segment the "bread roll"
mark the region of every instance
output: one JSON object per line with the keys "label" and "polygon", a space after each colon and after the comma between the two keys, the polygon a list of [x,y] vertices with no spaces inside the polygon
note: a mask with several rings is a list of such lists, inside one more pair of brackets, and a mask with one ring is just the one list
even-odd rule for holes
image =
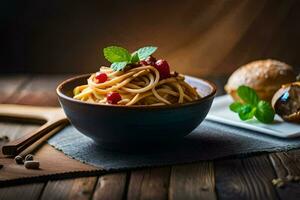
{"label": "bread roll", "polygon": [[282,62],[275,60],[268,59],[266,60],[262,60],[254,61],[242,66],[233,73],[230,77],[225,87],[226,92],[231,95],[236,102],[240,100],[237,94],[237,88],[242,85],[248,86],[254,89],[257,93],[260,99],[270,102],[274,94],[281,86],[281,85],[295,81],[296,75],[292,67]]}

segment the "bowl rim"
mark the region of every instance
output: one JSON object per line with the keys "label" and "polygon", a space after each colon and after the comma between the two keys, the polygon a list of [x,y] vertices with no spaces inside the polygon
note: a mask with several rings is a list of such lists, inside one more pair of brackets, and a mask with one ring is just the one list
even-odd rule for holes
{"label": "bowl rim", "polygon": [[199,80],[204,82],[209,86],[212,88],[211,92],[207,95],[200,99],[186,103],[178,104],[155,106],[149,106],[133,105],[129,106],[119,105],[111,104],[113,105],[105,104],[100,104],[88,102],[81,101],[70,97],[64,94],[61,90],[61,89],[64,85],[77,79],[83,78],[86,77],[88,78],[92,73],[88,73],[86,74],[78,75],[67,79],[62,82],[57,86],[56,91],[56,92],[59,97],[71,102],[84,105],[110,108],[127,109],[139,109],[143,110],[164,109],[168,109],[185,107],[190,106],[197,105],[201,103],[210,98],[215,96],[217,91],[217,86],[212,82],[205,79],[193,77],[194,76],[183,75],[191,80],[199,81]]}

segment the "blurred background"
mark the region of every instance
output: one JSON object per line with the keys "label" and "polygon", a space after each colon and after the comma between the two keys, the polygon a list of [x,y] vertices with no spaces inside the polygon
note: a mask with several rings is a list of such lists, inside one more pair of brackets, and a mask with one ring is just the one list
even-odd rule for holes
{"label": "blurred background", "polygon": [[183,73],[198,76],[212,76],[222,74],[229,74],[241,65],[253,60],[267,58],[275,58],[292,65],[299,73],[300,59],[300,0],[200,0],[145,1],[139,0],[106,0],[88,1],[66,0],[28,0],[24,1],[11,0],[1,1],[0,24],[0,73],[37,73],[48,74],[71,73],[82,73],[95,71],[103,64],[107,64],[102,55],[102,48],[111,45],[118,45],[126,47],[131,51],[146,45],[154,45],[160,47],[154,56],[164,58],[168,60],[172,68]]}

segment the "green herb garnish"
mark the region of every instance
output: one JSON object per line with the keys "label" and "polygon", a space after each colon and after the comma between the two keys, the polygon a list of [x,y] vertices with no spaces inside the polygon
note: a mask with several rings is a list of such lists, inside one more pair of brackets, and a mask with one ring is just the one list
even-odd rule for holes
{"label": "green herb garnish", "polygon": [[229,107],[231,111],[238,113],[241,120],[245,121],[246,120],[252,119],[254,117],[258,120],[263,123],[269,123],[273,122],[275,114],[274,110],[268,102],[259,99],[259,98],[256,92],[251,88],[247,86],[240,86],[237,91],[238,96],[241,98],[242,102],[236,102],[232,103]]}
{"label": "green herb garnish", "polygon": [[111,68],[115,71],[120,71],[124,69],[128,64],[134,64],[140,61],[145,59],[154,53],[157,49],[157,47],[149,46],[141,48],[131,54],[130,55],[129,51],[124,48],[116,46],[111,46],[103,49],[104,56],[108,61],[112,63]]}

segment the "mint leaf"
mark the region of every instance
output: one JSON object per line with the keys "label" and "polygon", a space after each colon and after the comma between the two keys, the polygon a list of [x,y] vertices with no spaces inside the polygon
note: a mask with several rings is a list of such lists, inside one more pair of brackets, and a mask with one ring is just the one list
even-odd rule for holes
{"label": "mint leaf", "polygon": [[243,104],[239,111],[239,115],[240,119],[244,121],[247,120],[252,119],[254,116],[256,108],[251,106],[252,105],[246,104],[244,106]]}
{"label": "mint leaf", "polygon": [[243,101],[244,102],[252,105],[255,106],[258,104],[259,100],[259,98],[255,91],[251,88],[247,86],[241,85],[243,86],[239,86],[237,91],[238,95]]}
{"label": "mint leaf", "polygon": [[130,63],[136,63],[140,61],[139,57],[137,52],[133,53],[133,55],[131,56],[131,60]]}
{"label": "mint leaf", "polygon": [[236,102],[232,103],[229,107],[231,111],[236,112],[238,113],[241,120],[245,120],[252,119],[255,115],[255,118],[259,121],[263,123],[269,123],[273,122],[275,114],[275,113],[271,105],[267,102],[259,99],[259,98],[255,91],[251,88],[243,85],[239,87],[237,91],[238,95],[242,100],[242,102]]}
{"label": "mint leaf", "polygon": [[104,56],[108,61],[112,63],[117,62],[130,62],[131,58],[131,56],[129,52],[124,48],[115,46],[111,46],[103,49]]}
{"label": "mint leaf", "polygon": [[115,71],[121,71],[125,68],[128,63],[126,62],[116,62],[112,63],[110,67]]}
{"label": "mint leaf", "polygon": [[256,111],[255,116],[258,120],[264,123],[269,123],[273,122],[275,114],[275,113],[273,109],[269,103],[265,101],[262,100],[258,102]]}
{"label": "mint leaf", "polygon": [[238,113],[243,105],[243,104],[239,102],[236,102],[232,103],[229,107],[231,111]]}
{"label": "mint leaf", "polygon": [[144,47],[139,49],[136,51],[138,55],[139,59],[140,60],[144,60],[151,55],[157,50],[157,47],[151,46],[147,46],[149,47]]}

